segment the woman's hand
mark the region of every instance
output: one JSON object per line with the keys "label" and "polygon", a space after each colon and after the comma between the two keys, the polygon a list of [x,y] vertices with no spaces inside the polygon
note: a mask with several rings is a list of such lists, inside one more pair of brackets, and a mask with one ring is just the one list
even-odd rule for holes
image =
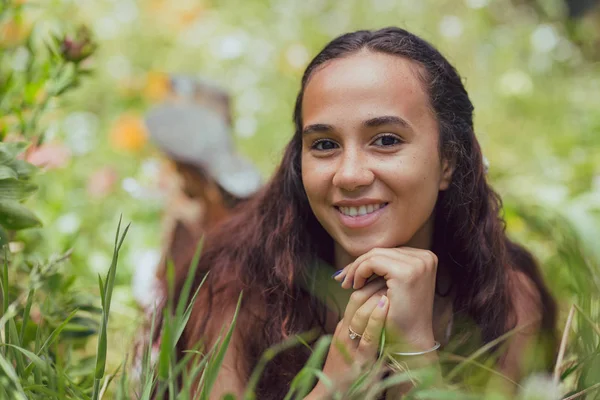
{"label": "woman's hand", "polygon": [[352,263],[345,267],[341,273],[334,278],[342,283],[342,287],[360,289],[364,287],[368,279],[375,275],[383,278],[387,287],[387,295],[389,299],[390,305],[386,323],[386,331],[400,337],[386,337],[386,341],[396,342],[399,349],[408,351],[425,350],[432,347],[435,342],[433,334],[433,310],[438,259],[431,251],[405,247],[399,248],[376,248],[359,257]]}
{"label": "woman's hand", "polygon": [[[323,371],[333,383],[337,391],[345,392],[365,368],[367,368],[376,361],[378,353],[380,340],[389,307],[389,299],[385,296],[387,288],[384,279],[375,279],[352,293],[342,319],[337,325]],[[309,398],[324,399],[329,397],[331,391],[320,381],[310,394]],[[349,328],[361,335],[361,336],[351,340]]]}

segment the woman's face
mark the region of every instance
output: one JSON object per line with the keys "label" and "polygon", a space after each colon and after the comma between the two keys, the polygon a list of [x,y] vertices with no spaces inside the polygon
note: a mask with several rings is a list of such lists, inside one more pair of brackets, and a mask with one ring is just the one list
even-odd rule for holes
{"label": "woman's face", "polygon": [[431,109],[428,97],[417,74],[419,66],[410,60],[381,53],[363,51],[344,58],[330,61],[314,72],[305,89],[302,105],[302,180],[310,205],[316,217],[336,243],[336,255],[353,259],[376,247],[385,248],[403,246],[430,248],[433,225],[433,210],[440,190],[445,190],[449,186],[452,170],[449,163],[440,161],[438,146],[438,125]]}

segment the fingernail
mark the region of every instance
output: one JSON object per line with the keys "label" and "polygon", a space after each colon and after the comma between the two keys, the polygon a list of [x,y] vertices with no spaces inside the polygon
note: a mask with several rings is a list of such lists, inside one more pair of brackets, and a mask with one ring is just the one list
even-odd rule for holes
{"label": "fingernail", "polygon": [[387,297],[386,295],[382,295],[378,304],[378,307],[383,308],[385,305],[387,301]]}
{"label": "fingernail", "polygon": [[330,277],[334,278],[343,272],[343,269],[341,269],[337,271]]}

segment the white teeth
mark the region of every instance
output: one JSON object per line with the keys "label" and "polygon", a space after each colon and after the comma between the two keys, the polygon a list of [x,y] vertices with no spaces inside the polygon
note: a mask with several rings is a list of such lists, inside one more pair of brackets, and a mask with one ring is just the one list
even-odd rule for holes
{"label": "white teeth", "polygon": [[366,215],[378,210],[383,207],[385,203],[383,204],[377,204],[363,205],[359,207],[346,207],[340,206],[339,209],[342,214],[353,217]]}

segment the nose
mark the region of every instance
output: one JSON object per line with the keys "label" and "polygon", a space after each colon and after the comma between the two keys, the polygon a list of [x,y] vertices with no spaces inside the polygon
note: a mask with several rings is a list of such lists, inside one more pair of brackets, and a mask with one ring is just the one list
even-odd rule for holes
{"label": "nose", "polygon": [[354,191],[362,187],[370,186],[374,180],[374,174],[370,168],[368,158],[359,151],[351,150],[346,149],[339,159],[339,163],[335,172],[333,179],[333,185],[343,190],[350,191]]}

